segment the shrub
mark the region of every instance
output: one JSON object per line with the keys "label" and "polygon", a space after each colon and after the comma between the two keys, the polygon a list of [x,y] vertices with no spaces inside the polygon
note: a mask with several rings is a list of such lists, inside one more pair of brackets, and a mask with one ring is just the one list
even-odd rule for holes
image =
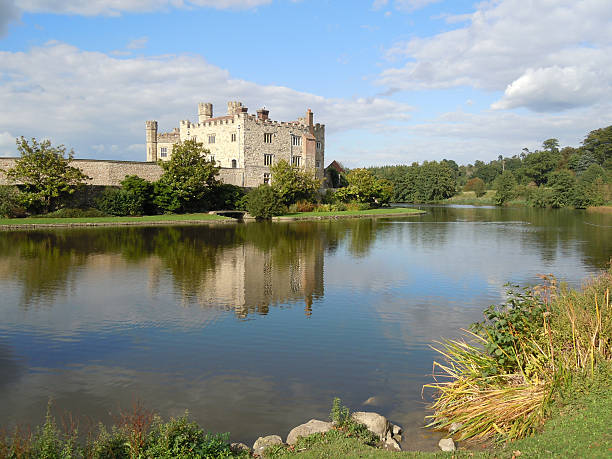
{"label": "shrub", "polygon": [[98,435],[94,440],[89,442],[86,447],[84,456],[99,459],[126,459],[130,458],[129,443],[125,431],[113,426],[110,432],[100,423]]}
{"label": "shrub", "polygon": [[132,216],[143,215],[144,211],[144,203],[142,197],[136,193],[122,189],[112,188],[108,188],[103,192],[101,197],[98,199],[97,204],[98,209],[106,214],[118,216]]}
{"label": "shrub", "polygon": [[109,215],[97,209],[93,208],[86,209],[72,208],[65,208],[46,214],[44,214],[37,217],[42,218],[81,218],[100,217],[104,217]]}
{"label": "shrub", "polygon": [[14,218],[18,217],[22,217],[26,215],[25,208],[23,204],[23,195],[16,186],[0,186],[0,217]]}
{"label": "shrub", "polygon": [[296,203],[296,206],[297,212],[311,212],[315,209],[316,205],[313,203],[305,200],[301,200]]}
{"label": "shrub", "polygon": [[291,165],[286,160],[281,160],[271,167],[272,181],[272,186],[283,203],[288,206],[301,200],[314,200],[320,186],[320,182],[311,171],[303,170]]}
{"label": "shrub", "polygon": [[214,188],[214,194],[211,198],[211,205],[214,210],[244,210],[238,208],[242,205],[242,201],[246,194],[243,188],[229,184],[220,184]]}
{"label": "shrub", "polygon": [[333,204],[318,204],[314,210],[316,212],[328,212],[332,211]]}
{"label": "shrub", "polygon": [[512,172],[508,171],[504,171],[501,176],[497,180],[497,189],[495,199],[497,205],[502,205],[515,197],[515,188],[517,184],[516,180]]}
{"label": "shrub", "polygon": [[552,194],[550,189],[543,187],[535,187],[529,191],[527,199],[528,204],[533,207],[540,208],[544,208],[550,205],[551,194]]}
{"label": "shrub", "polygon": [[267,185],[263,184],[251,191],[247,196],[247,210],[251,216],[260,219],[266,219],[286,213],[287,209],[278,195],[273,188]]}
{"label": "shrub", "polygon": [[156,207],[153,202],[154,196],[154,184],[136,175],[129,175],[120,183],[123,190],[133,196],[134,200],[139,201],[141,214],[150,215],[156,213]]}

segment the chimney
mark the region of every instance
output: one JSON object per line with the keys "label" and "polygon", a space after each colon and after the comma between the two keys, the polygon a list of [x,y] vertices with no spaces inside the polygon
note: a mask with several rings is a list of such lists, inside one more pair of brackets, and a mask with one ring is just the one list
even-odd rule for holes
{"label": "chimney", "polygon": [[212,103],[199,103],[198,106],[198,119],[199,123],[202,123],[207,120],[213,117],[213,107]]}
{"label": "chimney", "polygon": [[260,120],[268,120],[269,111],[264,108],[257,110],[257,118]]}
{"label": "chimney", "polygon": [[310,108],[307,110],[306,117],[306,123],[310,133],[314,135],[313,118],[313,113]]}

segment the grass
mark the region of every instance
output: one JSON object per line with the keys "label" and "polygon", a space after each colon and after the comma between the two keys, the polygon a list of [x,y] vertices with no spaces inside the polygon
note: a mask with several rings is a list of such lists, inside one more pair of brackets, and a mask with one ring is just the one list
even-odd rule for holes
{"label": "grass", "polygon": [[310,212],[302,212],[286,214],[275,218],[283,218],[287,217],[294,218],[328,217],[357,216],[394,215],[423,214],[422,210],[411,208],[399,208],[394,207],[390,208],[381,208],[364,210],[330,211],[318,212],[314,211]]}
{"label": "grass", "polygon": [[135,217],[90,217],[68,218],[42,218],[38,217],[18,218],[0,218],[0,225],[28,225],[32,224],[47,225],[92,224],[100,223],[101,224],[139,224],[163,222],[178,222],[183,221],[187,222],[204,221],[231,221],[231,218],[205,213],[196,213],[194,214],[170,214]]}

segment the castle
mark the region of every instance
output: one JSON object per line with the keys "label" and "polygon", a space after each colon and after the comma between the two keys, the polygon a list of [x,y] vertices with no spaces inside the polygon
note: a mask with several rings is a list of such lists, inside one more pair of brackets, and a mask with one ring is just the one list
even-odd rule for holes
{"label": "castle", "polygon": [[212,103],[198,103],[198,123],[193,123],[188,120],[181,120],[178,128],[166,133],[158,133],[158,121],[146,121],[146,158],[148,162],[166,161],[171,158],[174,145],[183,141],[193,139],[203,144],[209,152],[206,159],[212,159],[220,168],[220,178],[223,182],[245,187],[254,187],[271,181],[270,167],[279,161],[284,160],[295,166],[314,171],[316,178],[324,179],[325,126],[319,123],[314,124],[312,110],[308,109],[304,118],[289,122],[274,121],[269,119],[269,111],[263,108],[257,111],[257,115],[250,115],[241,102],[232,101],[227,104],[227,115],[214,117]]}

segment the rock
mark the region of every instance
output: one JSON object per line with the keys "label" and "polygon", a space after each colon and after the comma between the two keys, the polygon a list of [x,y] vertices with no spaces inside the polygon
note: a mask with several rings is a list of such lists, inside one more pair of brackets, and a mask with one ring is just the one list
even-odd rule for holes
{"label": "rock", "polygon": [[383,448],[387,450],[394,451],[401,451],[401,447],[399,443],[397,441],[392,438],[387,438],[384,443]]}
{"label": "rock", "polygon": [[444,438],[446,439],[441,439],[438,444],[438,445],[442,451],[448,452],[455,451],[455,446],[454,442],[452,438]]}
{"label": "rock", "polygon": [[449,431],[450,434],[453,434],[463,428],[463,424],[459,422],[453,422],[449,427],[448,431]]}
{"label": "rock", "polygon": [[381,440],[385,439],[390,429],[389,421],[385,417],[373,412],[355,412],[350,416],[355,422],[363,424],[373,433],[379,436]]}
{"label": "rock", "polygon": [[364,404],[362,405],[379,405],[379,398],[375,396],[371,396],[373,397],[370,397],[362,403]]}
{"label": "rock", "polygon": [[318,420],[312,419],[306,423],[298,426],[292,429],[289,433],[287,437],[286,444],[292,445],[296,443],[299,437],[305,437],[312,434],[317,433],[321,433],[326,432],[332,429],[333,425],[331,422],[326,422]]}
{"label": "rock", "polygon": [[253,446],[253,453],[256,454],[261,455],[266,448],[270,446],[277,445],[282,445],[283,442],[280,436],[276,435],[271,435],[263,437],[259,437],[255,442]]}
{"label": "rock", "polygon": [[246,444],[242,443],[235,442],[230,444],[230,448],[231,452],[237,455],[241,455],[240,454],[245,452],[250,454],[251,452],[251,448],[249,448]]}

